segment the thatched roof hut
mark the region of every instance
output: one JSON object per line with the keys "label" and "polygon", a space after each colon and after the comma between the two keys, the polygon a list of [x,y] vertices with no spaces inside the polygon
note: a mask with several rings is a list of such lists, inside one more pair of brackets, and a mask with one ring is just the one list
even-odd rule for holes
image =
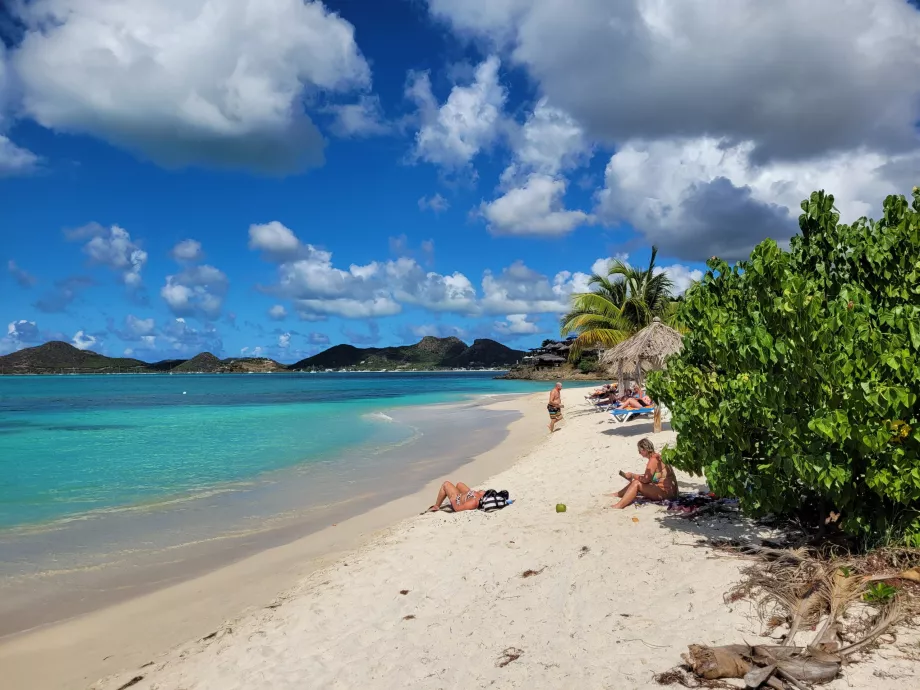
{"label": "thatched roof hut", "polygon": [[[607,366],[609,371],[616,374],[619,382],[619,389],[623,391],[626,376],[633,378],[642,385],[646,371],[665,369],[667,358],[681,351],[683,346],[681,333],[663,323],[656,316],[651,324],[620,344],[604,352],[599,359],[600,363]],[[660,413],[656,409],[655,422],[655,431],[660,431]]]}

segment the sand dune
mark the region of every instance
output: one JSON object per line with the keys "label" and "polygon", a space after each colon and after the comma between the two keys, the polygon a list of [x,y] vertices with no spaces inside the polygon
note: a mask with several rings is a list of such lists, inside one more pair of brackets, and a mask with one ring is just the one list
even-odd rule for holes
{"label": "sand dune", "polygon": [[[221,626],[212,637],[180,647],[146,667],[125,672],[92,686],[99,690],[115,690],[136,677],[135,690],[200,690],[338,688],[656,688],[652,675],[676,665],[689,642],[721,644],[759,640],[761,626],[750,602],[724,603],[723,594],[738,577],[739,562],[696,544],[700,534],[744,534],[753,528],[726,518],[699,526],[650,505],[613,512],[604,493],[619,487],[618,469],[642,469],[634,443],[651,431],[649,422],[635,421],[624,427],[610,425],[604,416],[570,404],[567,423],[510,469],[495,476],[487,485],[509,490],[517,502],[498,513],[433,514],[408,518],[347,556],[313,574],[265,608]],[[904,639],[900,648],[890,645],[866,662],[849,668],[831,687],[914,688],[920,665],[905,658],[917,641]],[[540,433],[542,400],[530,399],[527,424]],[[658,445],[674,441],[676,436],[667,430],[653,438]],[[699,486],[699,481],[682,475],[684,489]],[[555,513],[558,501],[567,504],[567,513]]]}

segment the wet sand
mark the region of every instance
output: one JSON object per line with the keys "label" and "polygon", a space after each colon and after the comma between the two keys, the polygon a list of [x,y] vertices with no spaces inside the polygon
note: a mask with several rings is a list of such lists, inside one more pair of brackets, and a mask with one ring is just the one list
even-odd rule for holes
{"label": "wet sand", "polygon": [[[344,477],[331,473],[324,484],[309,476],[311,502],[305,482],[290,474],[274,478],[268,486],[227,493],[184,504],[179,512],[147,513],[140,522],[126,527],[126,515],[107,516],[108,524],[123,527],[120,544],[130,543],[133,529],[158,527],[154,540],[126,553],[101,548],[111,543],[110,531],[91,549],[61,547],[58,567],[9,572],[0,586],[0,620],[7,634],[0,640],[0,673],[12,688],[83,688],[96,679],[118,669],[143,664],[181,640],[206,635],[228,617],[262,604],[377,531],[428,505],[445,474],[474,483],[508,466],[542,437],[542,415],[521,417],[522,409],[539,411],[543,395],[509,396],[470,404],[435,406],[423,411],[406,408],[391,413],[398,422],[417,425],[423,437],[365,461],[378,473],[365,483],[353,478],[346,497],[338,489]],[[214,521],[247,517],[219,533],[213,532]],[[285,512],[281,508],[299,500],[307,507]],[[335,501],[317,501],[322,494],[336,496]]]}

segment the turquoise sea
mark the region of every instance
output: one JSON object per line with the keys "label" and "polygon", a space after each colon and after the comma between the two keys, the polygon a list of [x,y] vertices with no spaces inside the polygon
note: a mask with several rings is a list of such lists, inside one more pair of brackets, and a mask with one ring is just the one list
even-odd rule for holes
{"label": "turquoise sea", "polygon": [[242,481],[264,473],[303,464],[333,462],[349,447],[387,445],[407,440],[414,431],[404,425],[387,424],[382,409],[456,401],[473,395],[530,392],[548,388],[546,383],[495,380],[493,372],[462,372],[458,373],[251,375],[117,375],[0,377],[0,529],[59,520],[94,511],[161,501]]}
{"label": "turquoise sea", "polygon": [[[428,483],[447,476],[456,481],[457,468],[500,442],[519,412],[484,408],[492,396],[547,391],[551,383],[494,380],[494,372],[438,373],[215,375],[116,375],[0,377],[0,599],[0,637],[87,612],[212,570],[263,550],[295,540],[422,489]],[[535,433],[544,433],[545,419],[533,420]]]}

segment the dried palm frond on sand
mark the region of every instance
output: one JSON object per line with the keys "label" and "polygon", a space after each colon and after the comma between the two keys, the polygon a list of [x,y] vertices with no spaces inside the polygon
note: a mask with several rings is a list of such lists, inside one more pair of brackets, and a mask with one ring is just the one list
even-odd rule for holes
{"label": "dried palm frond on sand", "polygon": [[[698,678],[708,681],[724,678],[743,678],[747,687],[794,688],[798,690],[833,680],[845,664],[853,662],[853,656],[877,643],[879,637],[897,625],[920,614],[920,550],[880,549],[865,555],[839,554],[807,549],[787,550],[734,545],[716,548],[752,559],[751,564],[742,569],[743,581],[725,596],[730,602],[745,598],[757,601],[758,611],[770,634],[782,627],[788,627],[779,645],[731,645],[715,647],[692,645],[682,657],[687,666]],[[796,639],[806,627],[815,630],[808,641],[797,644]]]}

